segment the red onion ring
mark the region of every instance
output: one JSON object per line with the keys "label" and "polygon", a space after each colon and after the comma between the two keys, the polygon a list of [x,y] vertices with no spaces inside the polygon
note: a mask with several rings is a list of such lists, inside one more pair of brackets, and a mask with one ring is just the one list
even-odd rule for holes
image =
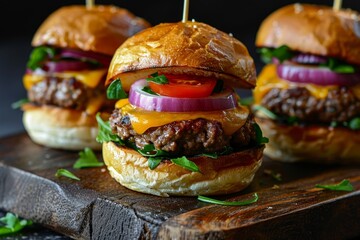
{"label": "red onion ring", "polygon": [[101,54],[92,52],[88,52],[72,49],[70,49],[66,48],[61,51],[60,54],[61,57],[65,57],[79,59],[88,59],[95,60],[99,62],[104,66],[108,66],[110,64],[112,57],[104,54]]}
{"label": "red onion ring", "polygon": [[141,90],[146,86],[148,86],[147,80],[143,79],[137,81],[131,86],[129,94],[129,102],[133,105],[144,109],[149,111],[168,112],[183,112],[206,111],[215,111],[228,109],[237,107],[238,105],[234,91],[227,89],[221,93],[213,95],[209,97],[203,98],[178,98],[163,96],[159,96],[148,93]]}
{"label": "red onion ring", "polygon": [[301,83],[311,83],[324,86],[328,85],[351,86],[360,83],[360,73],[355,73],[343,74],[334,72],[326,68],[318,67],[302,66],[286,64],[278,64],[277,67],[277,73],[279,77],[292,82]]}
{"label": "red onion ring", "polygon": [[326,57],[310,54],[301,53],[291,58],[291,60],[290,61],[302,64],[322,64],[327,62],[327,58]]}
{"label": "red onion ring", "polygon": [[63,60],[65,61],[49,61],[45,63],[43,67],[44,71],[49,72],[54,72],[73,71],[77,71],[86,70],[90,69],[89,64],[85,62],[79,61],[67,61]]}

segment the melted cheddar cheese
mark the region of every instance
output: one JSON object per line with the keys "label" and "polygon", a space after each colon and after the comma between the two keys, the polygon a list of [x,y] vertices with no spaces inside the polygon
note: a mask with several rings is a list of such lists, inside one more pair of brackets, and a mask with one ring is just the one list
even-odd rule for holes
{"label": "melted cheddar cheese", "polygon": [[226,135],[231,135],[234,133],[244,125],[247,119],[249,114],[249,110],[247,107],[239,106],[236,108],[219,111],[199,112],[165,112],[147,111],[129,104],[127,99],[122,99],[117,102],[115,106],[117,108],[121,108],[122,114],[128,114],[130,118],[131,123],[134,129],[138,134],[142,134],[148,129],[152,127],[156,127],[171,123],[171,122],[185,120],[191,120],[200,118],[217,121],[221,123],[224,131]]}
{"label": "melted cheddar cheese", "polygon": [[95,115],[99,110],[105,102],[106,100],[106,98],[105,93],[104,95],[100,95],[94,98],[90,99],[88,103],[87,104],[85,111],[88,115]]}
{"label": "melted cheddar cheese", "polygon": [[[95,88],[99,83],[106,73],[106,69],[102,69],[98,70],[94,70],[75,72],[69,72],[71,71],[65,72],[55,73],[51,74],[51,76],[68,79],[72,78],[76,78],[77,80],[81,82],[85,85],[91,88]],[[26,74],[25,74],[23,78],[23,81],[24,87],[28,90],[35,84],[43,80],[46,76],[47,75]]]}
{"label": "melted cheddar cheese", "polygon": [[[337,86],[333,85],[326,86],[322,86],[314,84],[308,84],[298,83],[300,84],[295,83],[279,78],[276,72],[276,66],[273,64],[266,65],[258,76],[257,85],[253,92],[254,96],[254,100],[256,104],[260,104],[261,100],[271,89],[276,88],[285,89],[301,87],[305,88],[316,98],[321,99],[326,98],[330,90],[338,88]],[[360,84],[351,88],[356,97],[360,99]]]}

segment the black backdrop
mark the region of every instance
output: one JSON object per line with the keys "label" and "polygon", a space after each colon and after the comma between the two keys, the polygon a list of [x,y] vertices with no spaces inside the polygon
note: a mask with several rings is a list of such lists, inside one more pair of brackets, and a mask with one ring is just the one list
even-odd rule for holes
{"label": "black backdrop", "polygon": [[[81,1],[76,0],[52,0],[20,1],[8,0],[1,3],[2,14],[0,16],[0,55],[0,137],[11,134],[15,132],[23,131],[21,119],[22,114],[20,110],[11,110],[11,103],[26,97],[26,93],[22,85],[22,77],[31,48],[30,44],[32,36],[45,18],[52,12],[63,5],[78,4],[85,4],[85,0]],[[255,61],[258,71],[263,66],[255,50],[254,43],[256,32],[262,20],[270,13],[282,6],[299,1],[285,0],[221,0],[190,0],[189,19],[207,23],[225,32],[231,33],[245,44],[248,48]],[[126,8],[135,14],[146,19],[153,25],[163,22],[170,22],[181,21],[183,4],[183,0],[132,0],[104,1],[97,0],[96,4],[111,4]],[[360,11],[360,1],[356,0],[343,0],[343,7]],[[314,0],[310,1],[300,1],[302,2],[320,4],[332,5],[333,0]]]}

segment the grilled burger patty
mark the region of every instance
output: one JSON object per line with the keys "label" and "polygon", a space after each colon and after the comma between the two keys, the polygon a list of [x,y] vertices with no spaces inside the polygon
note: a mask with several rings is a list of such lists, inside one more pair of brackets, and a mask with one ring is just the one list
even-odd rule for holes
{"label": "grilled burger patty", "polygon": [[250,115],[245,124],[236,132],[231,136],[226,136],[219,122],[202,119],[186,120],[174,122],[161,126],[148,129],[142,134],[137,134],[134,130],[132,126],[128,115],[123,115],[119,109],[115,109],[110,118],[110,124],[112,131],[118,135],[121,139],[135,143],[138,148],[142,149],[149,144],[153,144],[156,149],[162,150],[172,154],[195,155],[203,153],[220,153],[230,147],[237,149],[254,144],[255,146],[256,138],[256,134],[253,125],[255,124],[253,116]]}
{"label": "grilled burger patty", "polygon": [[30,101],[36,104],[41,105],[53,105],[66,108],[79,109],[85,109],[86,106],[89,99],[93,98],[100,93],[100,89],[96,90],[89,88],[82,83],[78,81],[74,78],[66,79],[55,77],[47,77],[42,81],[35,84],[32,87],[28,92],[28,97]]}
{"label": "grilled burger patty", "polygon": [[348,87],[343,86],[336,89],[330,90],[326,98],[320,99],[315,98],[306,88],[299,88],[281,89],[275,88],[269,91],[264,97],[261,102],[262,105],[280,117],[296,117],[298,120],[309,123],[314,122],[327,124],[334,121],[339,122],[343,122],[351,120],[352,118],[360,116],[360,102]]}

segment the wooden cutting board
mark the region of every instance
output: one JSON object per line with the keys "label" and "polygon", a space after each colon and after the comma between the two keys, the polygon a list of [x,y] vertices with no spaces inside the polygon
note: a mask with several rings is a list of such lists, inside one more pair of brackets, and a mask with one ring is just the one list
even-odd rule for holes
{"label": "wooden cutting board", "polygon": [[[290,164],[273,161],[265,158],[262,166],[251,185],[243,191],[236,194],[214,197],[223,200],[244,200],[250,198],[256,192],[259,197],[258,202],[247,206],[230,207],[210,204],[198,201],[196,197],[174,197],[164,198],[135,192],[122,187],[110,177],[105,167],[75,170],[71,167],[78,157],[78,152],[55,150],[33,144],[26,133],[0,139],[0,208],[15,213],[24,218],[31,219],[44,226],[76,239],[254,239],[347,239],[360,237],[360,166],[326,166],[306,164]],[[331,184],[339,182],[344,179],[349,179],[356,190],[352,192],[331,191],[314,188],[315,184]],[[54,177],[58,168],[65,168],[75,173],[82,181]],[[269,171],[281,174],[281,182],[270,176]]]}

